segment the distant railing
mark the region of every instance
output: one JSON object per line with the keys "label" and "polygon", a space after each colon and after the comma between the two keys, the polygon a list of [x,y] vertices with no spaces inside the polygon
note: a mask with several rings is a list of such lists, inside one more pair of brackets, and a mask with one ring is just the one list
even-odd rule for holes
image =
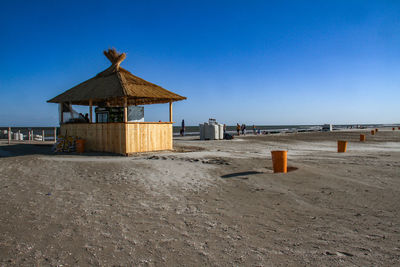
{"label": "distant railing", "polygon": [[57,138],[57,127],[42,127],[44,128],[39,127],[35,127],[34,129],[30,128],[18,127],[8,127],[8,128],[0,130],[0,139],[7,139],[9,145],[13,141],[51,141],[56,142]]}

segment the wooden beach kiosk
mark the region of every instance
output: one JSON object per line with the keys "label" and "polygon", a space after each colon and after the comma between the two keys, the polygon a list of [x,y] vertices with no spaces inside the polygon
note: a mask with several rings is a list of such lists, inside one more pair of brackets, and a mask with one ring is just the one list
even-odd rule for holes
{"label": "wooden beach kiosk", "polygon": [[[139,152],[169,150],[173,149],[173,130],[172,103],[186,98],[140,78],[123,69],[120,64],[126,57],[125,53],[120,54],[113,48],[103,53],[113,64],[107,69],[88,80],[47,101],[48,103],[60,103],[60,134],[66,136],[73,136],[85,140],[85,150],[89,151],[110,152],[126,155]],[[169,122],[150,122],[138,121],[132,122],[128,120],[128,108],[140,105],[159,104],[162,103],[169,103]],[[62,109],[64,105],[80,105],[89,106],[89,120],[85,123],[72,123],[64,122]],[[93,119],[93,106],[105,109],[115,109],[120,111],[120,117],[111,122],[109,118],[101,121],[96,115],[96,123]]]}

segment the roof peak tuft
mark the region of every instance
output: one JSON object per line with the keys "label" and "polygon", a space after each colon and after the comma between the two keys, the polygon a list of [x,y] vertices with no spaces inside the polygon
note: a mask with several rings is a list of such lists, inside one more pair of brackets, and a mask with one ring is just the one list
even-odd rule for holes
{"label": "roof peak tuft", "polygon": [[121,53],[117,52],[115,48],[111,48],[111,49],[106,50],[103,52],[105,56],[109,59],[112,64],[111,68],[112,67],[115,67],[118,71],[120,63],[126,58],[126,54],[125,53]]}

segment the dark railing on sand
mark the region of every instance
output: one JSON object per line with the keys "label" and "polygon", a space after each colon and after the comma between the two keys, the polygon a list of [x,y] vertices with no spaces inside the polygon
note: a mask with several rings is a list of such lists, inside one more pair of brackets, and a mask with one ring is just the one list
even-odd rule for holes
{"label": "dark railing on sand", "polygon": [[57,136],[57,127],[0,127],[0,139],[7,139],[9,145],[13,141],[22,141],[20,142],[27,141],[51,141],[56,142]]}

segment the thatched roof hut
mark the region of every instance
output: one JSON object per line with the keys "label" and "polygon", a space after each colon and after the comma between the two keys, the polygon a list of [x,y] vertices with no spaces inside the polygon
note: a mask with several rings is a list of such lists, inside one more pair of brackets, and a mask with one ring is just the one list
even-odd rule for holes
{"label": "thatched roof hut", "polygon": [[114,49],[110,49],[104,52],[105,56],[111,61],[112,65],[107,69],[88,80],[47,101],[50,103],[68,103],[77,105],[117,106],[124,106],[125,102],[129,105],[140,105],[164,103],[169,103],[186,99],[187,98],[169,91],[155,84],[149,82],[132,74],[128,71],[119,66],[126,57],[125,53],[120,54]]}
{"label": "thatched roof hut", "polygon": [[[88,80],[47,101],[51,103],[60,103],[60,134],[66,136],[74,136],[79,138],[85,140],[85,149],[89,151],[100,151],[111,152],[128,155],[132,153],[165,150],[171,150],[173,147],[173,133],[172,102],[186,99],[186,97],[181,96],[131,74],[130,72],[120,67],[121,62],[126,58],[125,53],[117,53],[115,49],[110,49],[104,52],[105,56],[111,61],[112,65],[107,69]],[[128,107],[138,105],[157,104],[160,103],[169,103],[169,122],[142,122],[128,121]],[[64,123],[63,114],[64,104],[73,105],[88,105],[90,115],[88,123]],[[93,105],[112,110],[119,110],[113,107],[123,107],[123,121],[97,120],[93,124],[92,111]]]}

